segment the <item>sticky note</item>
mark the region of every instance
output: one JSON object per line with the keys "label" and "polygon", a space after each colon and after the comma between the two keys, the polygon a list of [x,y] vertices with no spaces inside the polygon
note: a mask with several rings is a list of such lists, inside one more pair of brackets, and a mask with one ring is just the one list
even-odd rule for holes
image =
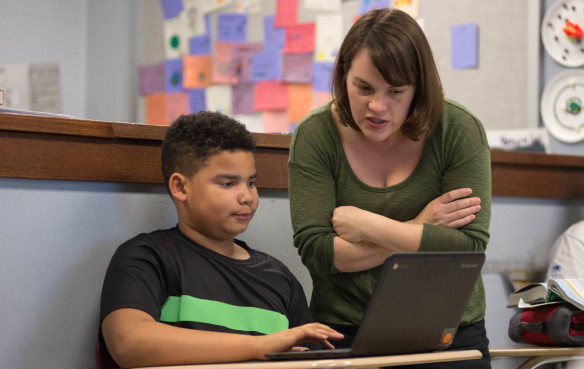
{"label": "sticky note", "polygon": [[313,74],[312,78],[313,88],[314,91],[323,91],[327,92],[331,90],[331,76],[334,65],[333,63],[313,63]]}
{"label": "sticky note", "polygon": [[221,42],[225,42],[229,41],[234,42],[244,42],[247,38],[247,24],[248,18],[247,14],[230,14],[222,13],[217,15],[217,41]]}
{"label": "sticky note", "polygon": [[315,39],[315,23],[309,22],[311,23],[306,23],[298,24],[286,27],[286,31],[285,42],[283,52],[287,54],[298,53],[310,53],[314,51]]}
{"label": "sticky note", "polygon": [[141,94],[144,95],[150,94],[158,92],[164,92],[165,88],[165,71],[163,63],[156,63],[158,64],[143,65],[139,66],[139,85]]}
{"label": "sticky note", "polygon": [[474,68],[478,66],[478,24],[474,23],[466,23],[468,24],[452,25],[451,28],[451,47],[452,67],[453,69]]}
{"label": "sticky note", "polygon": [[288,103],[288,86],[278,81],[264,81],[260,82],[257,82],[255,88],[253,109],[257,111],[264,110],[286,110]]}
{"label": "sticky note", "polygon": [[160,1],[165,19],[167,19],[175,17],[179,15],[184,9],[184,5],[182,0],[160,0]]}

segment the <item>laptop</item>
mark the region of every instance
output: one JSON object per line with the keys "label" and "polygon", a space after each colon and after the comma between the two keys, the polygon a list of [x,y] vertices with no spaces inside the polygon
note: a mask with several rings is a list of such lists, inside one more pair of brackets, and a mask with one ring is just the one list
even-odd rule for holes
{"label": "laptop", "polygon": [[481,271],[486,255],[481,252],[418,252],[416,253],[393,253],[386,259],[381,274],[357,332],[351,348],[327,349],[296,352],[285,352],[266,354],[269,360],[286,360],[315,359],[372,356],[428,352],[442,350],[450,346]]}

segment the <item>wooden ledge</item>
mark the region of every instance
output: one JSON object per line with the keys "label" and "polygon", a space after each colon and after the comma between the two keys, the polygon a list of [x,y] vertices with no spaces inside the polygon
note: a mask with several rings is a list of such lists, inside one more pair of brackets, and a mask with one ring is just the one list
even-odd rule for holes
{"label": "wooden ledge", "polygon": [[[164,183],[160,171],[160,144],[164,137],[167,127],[131,123],[99,121],[59,117],[0,113],[0,177],[143,183]],[[491,150],[493,195],[499,196],[566,199],[584,199],[584,156],[553,155],[538,153]],[[254,133],[257,140],[256,159],[258,171],[257,187],[266,188],[286,189],[288,184],[287,161],[291,135]]]}

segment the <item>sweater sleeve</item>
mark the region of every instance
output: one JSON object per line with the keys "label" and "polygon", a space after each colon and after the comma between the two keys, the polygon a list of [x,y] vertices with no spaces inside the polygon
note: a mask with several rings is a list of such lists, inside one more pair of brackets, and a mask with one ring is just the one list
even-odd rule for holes
{"label": "sweater sleeve", "polygon": [[420,251],[444,251],[446,246],[448,251],[485,251],[489,238],[489,229],[491,214],[491,170],[490,151],[484,130],[479,120],[458,105],[453,104],[445,120],[451,122],[443,132],[441,153],[443,174],[442,187],[442,194],[455,189],[467,187],[472,189],[472,197],[479,197],[481,201],[481,210],[477,213],[474,221],[460,229],[455,229],[425,224],[421,241]]}
{"label": "sweater sleeve", "polygon": [[294,234],[294,242],[303,263],[311,273],[316,274],[325,273],[325,274],[338,272],[334,265],[334,259],[333,240],[335,235],[331,220],[332,215],[335,205],[335,183],[329,161],[332,154],[325,149],[327,138],[312,126],[308,127],[301,123],[297,128],[292,139],[288,164],[289,178],[289,192],[291,217]]}

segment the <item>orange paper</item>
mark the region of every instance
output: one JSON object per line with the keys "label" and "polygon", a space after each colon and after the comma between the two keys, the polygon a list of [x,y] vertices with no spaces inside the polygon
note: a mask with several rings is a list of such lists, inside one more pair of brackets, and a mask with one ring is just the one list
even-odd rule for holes
{"label": "orange paper", "polygon": [[156,93],[152,94],[146,95],[146,124],[155,125],[167,125],[166,106],[166,93]]}
{"label": "orange paper", "polygon": [[295,123],[299,122],[302,118],[310,112],[312,104],[312,84],[292,84],[288,86],[288,100],[289,122]]}
{"label": "orange paper", "polygon": [[187,89],[207,87],[210,83],[211,79],[211,59],[210,55],[189,55],[183,57],[183,87]]}

